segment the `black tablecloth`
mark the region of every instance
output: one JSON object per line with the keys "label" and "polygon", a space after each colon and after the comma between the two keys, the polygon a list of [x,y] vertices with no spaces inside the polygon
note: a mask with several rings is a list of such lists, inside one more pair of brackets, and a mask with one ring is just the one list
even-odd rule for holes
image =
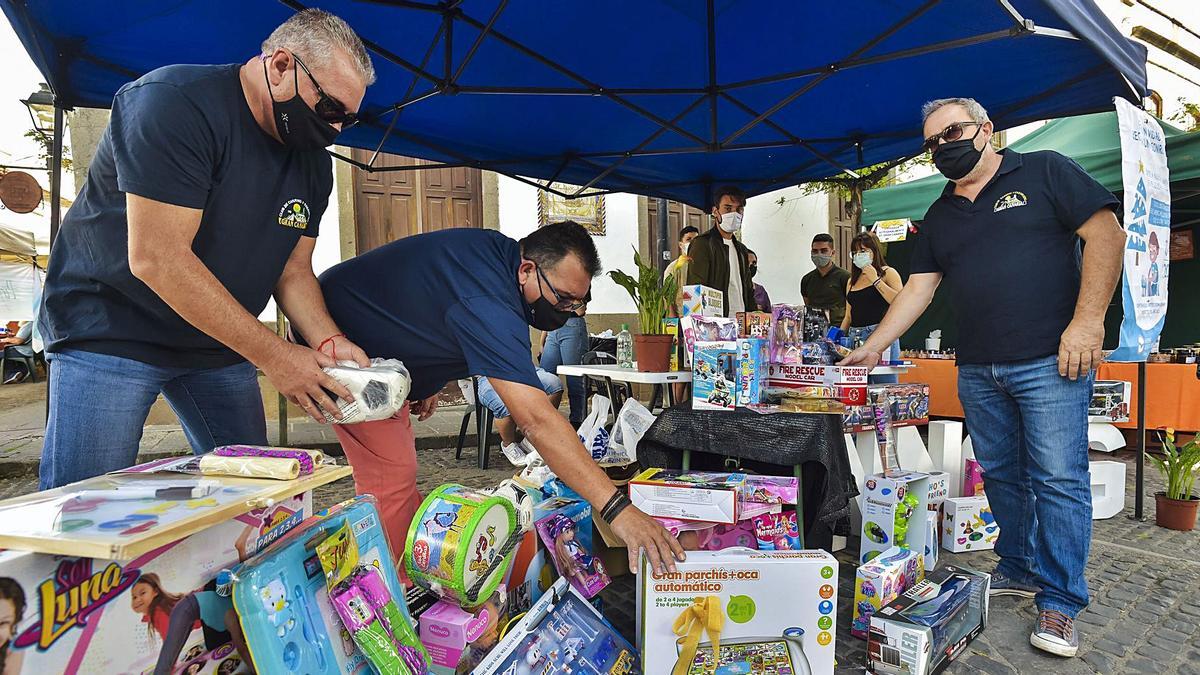
{"label": "black tablecloth", "polygon": [[695,411],[682,405],[663,411],[638,444],[638,462],[645,467],[681,468],[683,450],[692,450],[690,468],[700,470],[747,470],[766,475],[792,475],[795,464],[803,465],[802,493],[806,548],[831,548],[833,535],[849,536],[850,500],[859,494],[849,464],[840,415],[808,414],[786,414],[764,415],[749,411]]}

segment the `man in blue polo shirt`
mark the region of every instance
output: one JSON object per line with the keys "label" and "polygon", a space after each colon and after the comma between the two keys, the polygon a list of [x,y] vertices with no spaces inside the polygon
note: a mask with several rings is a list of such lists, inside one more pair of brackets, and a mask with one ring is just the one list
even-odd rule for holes
{"label": "man in blue polo shirt", "polygon": [[317,351],[284,342],[256,318],[273,294],[297,330],[311,343],[365,363],[364,353],[344,338],[325,310],[311,263],[318,228],[332,185],[331,160],[324,150],[354,115],[375,73],[362,43],[343,20],[320,10],[304,10],[279,26],[262,44],[262,52],[241,65],[166,65],[120,88],[113,101],[112,113],[77,201],[67,213],[50,259],[39,326],[51,367],[49,416],[40,469],[40,487],[51,488],[133,464],[149,409],[161,392],[174,410],[195,453],[228,443],[266,443],[266,426],[255,365],[281,393],[323,422],[319,409],[338,410],[323,388],[343,397],[349,392],[321,370],[334,359]]}
{"label": "man in blue polo shirt", "polygon": [[[516,423],[552,470],[567,484],[596,508],[628,546],[631,569],[637,570],[638,550],[645,550],[655,568],[674,568],[673,560],[683,549],[657,522],[631,505],[590,457],[576,433],[543,391],[532,357],[529,326],[548,332],[562,327],[588,299],[592,280],[600,271],[599,255],[587,230],[573,221],[543,226],[518,242],[494,231],[460,228],[403,238],[344,262],[321,274],[320,283],[331,315],[347,336],[372,356],[403,360],[411,375],[411,406],[423,421],[435,410],[438,392],[450,381],[477,375],[486,377]],[[401,550],[412,518],[421,500],[416,488],[417,461],[408,409],[393,419],[334,427],[355,471],[356,491],[377,497],[388,538]]]}
{"label": "man in blue polo shirt", "polygon": [[1087,410],[1092,390],[1093,370],[1101,360],[1104,315],[1120,274],[1125,236],[1114,213],[1120,202],[1072,160],[1050,150],[1022,154],[992,149],[993,128],[985,110],[973,99],[954,98],[932,101],[923,108],[925,145],[939,171],[951,181],[928,211],[917,238],[908,282],[866,344],[842,362],[873,366],[884,349],[907,330],[924,311],[943,277],[949,283],[960,336],[958,348],[959,392],[977,458],[985,472],[985,490],[1001,532],[995,549],[1001,560],[992,576],[992,594],[1036,598],[1039,615],[1030,639],[1035,647],[1060,656],[1075,656],[1079,645],[1073,619],[1089,602],[1084,571],[1091,539],[1091,501],[1087,447]]}

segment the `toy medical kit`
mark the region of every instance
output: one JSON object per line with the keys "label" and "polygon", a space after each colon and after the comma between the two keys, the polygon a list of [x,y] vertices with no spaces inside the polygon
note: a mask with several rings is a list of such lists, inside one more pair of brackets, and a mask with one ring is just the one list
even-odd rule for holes
{"label": "toy medical kit", "polygon": [[908,589],[915,585],[925,577],[924,554],[920,551],[893,546],[870,562],[860,565],[856,571],[851,635],[864,639],[868,637],[871,616]]}
{"label": "toy medical kit", "polygon": [[911,472],[899,472],[888,476],[877,474],[867,477],[861,505],[862,526],[859,562],[866,563],[893,546],[909,547],[921,551],[925,543],[927,522],[924,514],[928,509],[928,478],[926,474]]}
{"label": "toy medical kit", "polygon": [[752,518],[758,550],[799,550],[800,544],[796,515],[794,511],[779,513],[770,513],[757,515]]}
{"label": "toy medical kit", "polygon": [[980,496],[949,498],[943,504],[943,517],[942,546],[953,552],[988,550],[994,548],[1000,532],[986,496]]}
{"label": "toy medical kit", "polygon": [[924,566],[927,571],[931,571],[936,568],[939,558],[941,523],[941,518],[940,511],[929,510],[925,513],[927,522],[926,529],[926,538],[924,546]]}
{"label": "toy medical kit", "polygon": [[990,576],[953,565],[930,573],[925,578],[872,616],[867,649],[869,670],[879,675],[932,675],[944,671],[986,627],[988,615],[988,596]]}
{"label": "toy medical kit", "polygon": [[415,514],[408,533],[404,565],[409,578],[422,587],[466,607],[476,606],[491,596],[504,577],[507,565],[511,562],[513,549],[521,540],[514,506],[506,499],[451,484],[441,486],[426,497]]}
{"label": "toy medical kit", "polygon": [[636,475],[628,484],[629,495],[635,507],[652,516],[661,516],[686,520],[733,524],[739,521],[739,499],[744,487],[746,475],[739,473],[695,472],[667,469],[653,468]]}
{"label": "toy medical kit", "polygon": [[724,315],[724,295],[722,291],[700,285],[687,285],[680,288],[680,313],[681,317],[696,316],[711,316],[720,317]]}
{"label": "toy medical kit", "polygon": [[763,403],[766,391],[766,381],[769,350],[768,340],[761,338],[739,338],[736,344],[736,407],[745,407]]}
{"label": "toy medical kit", "polygon": [[567,578],[575,589],[586,598],[593,598],[611,581],[601,561],[593,554],[591,508],[587,502],[556,499],[543,505],[541,512],[557,506],[550,513],[539,518],[535,523],[535,527],[560,576]]}
{"label": "toy medical kit", "polygon": [[778,364],[799,364],[803,362],[801,352],[803,341],[803,305],[781,304],[773,305],[770,333],[770,362]]}
{"label": "toy medical kit", "polygon": [[777,476],[766,476],[751,474],[747,474],[744,479],[741,497],[744,511],[746,503],[779,504],[797,504],[799,488],[799,479],[795,477]]}
{"label": "toy medical kit", "polygon": [[349,390],[353,400],[336,399],[341,417],[336,419],[329,413],[323,411],[327,423],[350,424],[387,419],[399,412],[406,403],[410,387],[410,376],[403,363],[396,359],[372,359],[368,367],[361,367],[351,361],[339,361],[337,366],[324,368],[325,372]]}
{"label": "toy medical kit", "polygon": [[569,673],[577,675],[641,674],[636,653],[632,646],[604,620],[603,616],[563,579],[559,579],[553,586],[515,625],[511,625],[500,642],[472,673],[479,675],[545,675]]}
{"label": "toy medical kit", "polygon": [[216,456],[239,457],[264,457],[294,459],[299,463],[301,475],[307,475],[325,462],[325,454],[319,450],[245,445],[228,445],[214,448],[211,454]]}
{"label": "toy medical kit", "polygon": [[468,611],[451,602],[440,600],[419,615],[420,637],[430,656],[431,662],[430,672],[439,675],[464,675],[470,672],[497,643],[501,632],[508,620],[507,603],[507,592],[503,584],[488,601],[473,610]]}
{"label": "toy medical kit", "polygon": [[701,675],[717,673],[750,673],[833,674],[838,561],[825,551],[759,551],[735,548],[718,551],[691,551],[685,561],[677,563],[677,573],[656,574],[644,555],[638,577],[638,638],[644,672],[665,675]]}
{"label": "toy medical kit", "polygon": [[693,354],[692,406],[694,410],[708,410],[731,411],[735,408],[736,366],[737,355],[736,342],[730,341],[696,341]]}
{"label": "toy medical kit", "polygon": [[985,494],[984,487],[984,477],[982,468],[978,461],[973,458],[968,458],[964,460],[964,466],[962,496],[966,497],[975,496],[982,496]]}

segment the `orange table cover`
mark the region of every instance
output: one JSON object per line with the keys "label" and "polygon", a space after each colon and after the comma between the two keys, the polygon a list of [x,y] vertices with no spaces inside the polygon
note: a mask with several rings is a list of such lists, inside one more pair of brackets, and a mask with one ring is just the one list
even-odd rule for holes
{"label": "orange table cover", "polygon": [[[1200,383],[1195,365],[1147,363],[1147,396],[1146,400],[1147,428],[1154,429],[1169,427],[1186,431],[1200,431]],[[958,398],[957,371],[954,360],[912,359],[916,367],[900,376],[900,381],[907,383],[926,383],[930,385],[930,415],[936,417],[964,418],[964,414]],[[1137,427],[1137,363],[1103,363],[1098,370],[1097,379],[1126,381],[1132,383],[1130,421],[1114,426],[1133,429]]]}

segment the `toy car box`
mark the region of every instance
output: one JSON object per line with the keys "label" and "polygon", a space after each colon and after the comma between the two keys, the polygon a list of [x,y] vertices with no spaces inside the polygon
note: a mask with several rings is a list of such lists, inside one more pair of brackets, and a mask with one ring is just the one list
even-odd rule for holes
{"label": "toy car box", "polygon": [[737,341],[697,341],[694,346],[693,361],[692,406],[694,410],[707,410],[730,411],[735,408],[737,375]]}
{"label": "toy car box", "polygon": [[[927,474],[912,472],[898,472],[891,475],[874,474],[865,480],[865,491],[861,498],[862,526],[859,563],[866,563],[893,546],[912,548],[919,551],[925,546],[927,522],[924,513],[928,510],[929,480]],[[902,524],[901,530],[897,530],[897,524]]]}
{"label": "toy car box", "polygon": [[736,407],[743,407],[762,403],[765,397],[767,365],[769,346],[768,340],[761,338],[742,338],[737,341],[736,381]]}
{"label": "toy car box", "polygon": [[[780,673],[828,675],[834,671],[838,562],[830,553],[817,550],[791,551],[756,551],[734,548],[720,551],[690,551],[675,573],[657,574],[643,555],[638,579],[638,642],[642,652],[642,669],[647,674]],[[705,612],[719,613],[720,629],[716,636],[706,630]]]}
{"label": "toy car box", "polygon": [[696,472],[667,469],[650,468],[631,479],[628,486],[630,498],[634,506],[651,516],[672,518],[682,520],[734,524],[738,522],[740,514],[740,498],[744,492],[746,475],[741,473]]}
{"label": "toy car box", "polygon": [[872,617],[867,649],[869,671],[881,675],[932,675],[942,672],[985,628],[988,616],[988,595],[990,576],[953,565],[928,574],[925,580],[907,591]]}
{"label": "toy car box", "polygon": [[837,400],[846,405],[861,405],[867,402],[867,381],[869,369],[864,367],[849,366],[789,364],[781,364],[773,363],[767,367],[767,385],[768,393],[778,390],[801,389],[817,386],[834,387]]}
{"label": "toy car box", "polygon": [[691,315],[724,317],[724,304],[722,291],[701,285],[687,285],[680,288],[680,315],[685,317]]}
{"label": "toy car box", "polygon": [[999,536],[999,527],[996,522],[986,496],[979,496],[948,498],[944,504],[942,546],[953,552],[988,550],[993,549]]}
{"label": "toy car box", "polygon": [[856,575],[852,613],[851,634],[862,639],[867,639],[871,615],[923,579],[925,571],[923,553],[905,548],[892,547],[870,562],[860,565],[856,571]]}

